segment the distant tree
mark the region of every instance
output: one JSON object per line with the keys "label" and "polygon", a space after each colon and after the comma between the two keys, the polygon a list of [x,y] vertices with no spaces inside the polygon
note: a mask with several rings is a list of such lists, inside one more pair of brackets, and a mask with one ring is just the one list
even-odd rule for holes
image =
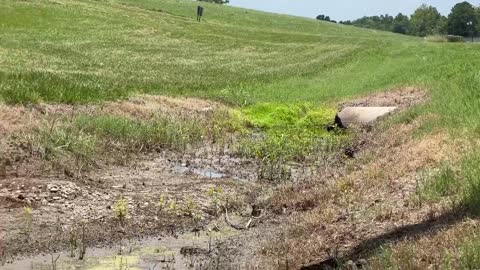
{"label": "distant tree", "polygon": [[475,28],[478,23],[477,11],[475,10],[474,6],[469,3],[465,1],[457,4],[452,8],[451,12],[448,17],[448,21],[447,26],[448,34],[455,35],[464,36],[468,36],[477,32]]}
{"label": "distant tree", "polygon": [[323,15],[319,15],[315,18],[318,20],[330,22],[336,23],[337,22],[333,20],[332,21],[330,17],[322,14]]}
{"label": "distant tree", "polygon": [[352,21],[341,22],[342,24],[346,24],[353,25],[360,27],[380,30],[385,31],[392,31],[394,24],[394,19],[391,15],[386,14],[385,15],[365,17]]}
{"label": "distant tree", "polygon": [[479,34],[480,32],[480,7],[474,7],[475,11],[475,15],[477,23],[478,24],[474,25],[476,33]]}
{"label": "distant tree", "polygon": [[435,7],[424,4],[417,9],[411,17],[411,34],[423,37],[429,35],[443,33],[445,25],[446,18],[441,15]]}
{"label": "distant tree", "polygon": [[410,31],[410,20],[408,16],[404,15],[401,13],[399,13],[394,19],[394,25],[392,31],[396,33],[404,34],[408,34]]}
{"label": "distant tree", "polygon": [[322,14],[323,15],[319,15],[315,18],[318,20],[325,21],[330,21],[330,17]]}
{"label": "distant tree", "polygon": [[448,18],[444,16],[442,16],[439,22],[438,29],[439,33],[442,34],[448,34],[448,28],[447,30],[448,24]]}
{"label": "distant tree", "polygon": [[228,4],[229,2],[229,0],[199,0],[197,1],[206,2],[220,4]]}
{"label": "distant tree", "polygon": [[349,20],[345,21],[341,21],[338,23],[342,24],[347,25],[352,25],[352,22]]}

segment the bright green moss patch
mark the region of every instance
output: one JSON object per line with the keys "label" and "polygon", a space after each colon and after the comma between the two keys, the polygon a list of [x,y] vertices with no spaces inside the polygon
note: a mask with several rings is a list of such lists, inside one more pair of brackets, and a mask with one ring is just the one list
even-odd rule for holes
{"label": "bright green moss patch", "polygon": [[289,179],[289,162],[301,162],[316,153],[326,153],[334,149],[342,143],[348,136],[345,132],[334,128],[334,120],[336,113],[335,108],[317,106],[307,103],[288,104],[262,103],[240,110],[247,125],[253,128],[251,134],[240,141],[237,146],[237,152],[241,155],[258,159],[262,161],[264,170],[260,172],[262,178],[276,181]]}
{"label": "bright green moss patch", "polygon": [[327,126],[333,123],[336,112],[336,110],[332,108],[316,107],[308,103],[288,104],[266,103],[261,103],[246,108],[242,110],[248,123],[252,126],[266,130],[279,129],[296,129],[300,128],[315,129],[326,129]]}
{"label": "bright green moss patch", "polygon": [[325,129],[325,128],[333,123],[337,111],[335,109],[331,108],[323,108],[321,109],[317,109],[310,111],[301,119],[297,122],[297,125],[304,128]]}
{"label": "bright green moss patch", "polygon": [[292,126],[306,113],[304,109],[299,107],[295,105],[268,103],[261,103],[247,108],[243,111],[245,114],[248,120],[252,125],[252,126],[267,129],[278,127]]}

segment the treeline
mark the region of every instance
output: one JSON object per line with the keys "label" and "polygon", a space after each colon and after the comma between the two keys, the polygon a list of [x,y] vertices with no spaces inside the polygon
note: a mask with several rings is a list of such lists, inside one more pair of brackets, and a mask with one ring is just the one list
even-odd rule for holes
{"label": "treeline", "polygon": [[326,21],[328,22],[337,23],[336,21],[331,19],[329,16],[323,15],[319,15],[315,18],[318,20]]}
{"label": "treeline", "polygon": [[352,21],[340,21],[341,24],[350,25],[367,28],[393,32],[397,33],[424,37],[430,35],[443,34],[465,36],[473,36],[480,33],[480,7],[476,7],[466,1],[457,4],[453,7],[450,14],[446,17],[440,14],[437,8],[424,4],[417,8],[413,14],[409,16],[400,13],[394,17],[387,14],[378,16],[365,17]]}
{"label": "treeline", "polygon": [[202,2],[206,2],[220,4],[228,4],[229,2],[229,0],[196,0]]}

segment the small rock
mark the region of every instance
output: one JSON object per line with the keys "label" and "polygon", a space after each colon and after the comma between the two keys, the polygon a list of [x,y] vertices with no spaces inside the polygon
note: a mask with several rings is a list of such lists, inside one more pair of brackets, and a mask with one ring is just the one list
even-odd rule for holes
{"label": "small rock", "polygon": [[188,255],[204,255],[209,254],[209,251],[203,248],[187,246],[181,248],[180,253],[181,254],[185,256]]}
{"label": "small rock", "polygon": [[352,270],[358,270],[358,268],[356,264],[352,261],[351,260],[347,262],[345,266],[345,269]]}
{"label": "small rock", "polygon": [[25,196],[23,194],[19,194],[17,197],[18,199],[23,200],[25,199]]}
{"label": "small rock", "polygon": [[364,259],[360,259],[355,263],[357,267],[358,268],[362,269],[367,267],[368,266],[368,262]]}
{"label": "small rock", "polygon": [[48,188],[50,192],[55,193],[57,193],[59,191],[59,187],[54,185],[52,186],[51,186]]}

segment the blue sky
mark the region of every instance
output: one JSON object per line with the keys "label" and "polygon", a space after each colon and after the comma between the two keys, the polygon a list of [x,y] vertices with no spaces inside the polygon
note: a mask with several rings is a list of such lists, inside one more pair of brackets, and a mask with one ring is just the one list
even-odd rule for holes
{"label": "blue sky", "polygon": [[[423,3],[435,6],[443,14],[447,16],[454,4],[464,1],[450,0],[359,0],[269,0],[230,0],[230,5],[271,12],[295,15],[313,18],[320,14],[329,15],[332,19],[339,20],[349,20],[372,15],[388,14],[395,15],[401,12],[408,15],[412,14],[415,9]],[[478,0],[469,2],[478,6]]]}

